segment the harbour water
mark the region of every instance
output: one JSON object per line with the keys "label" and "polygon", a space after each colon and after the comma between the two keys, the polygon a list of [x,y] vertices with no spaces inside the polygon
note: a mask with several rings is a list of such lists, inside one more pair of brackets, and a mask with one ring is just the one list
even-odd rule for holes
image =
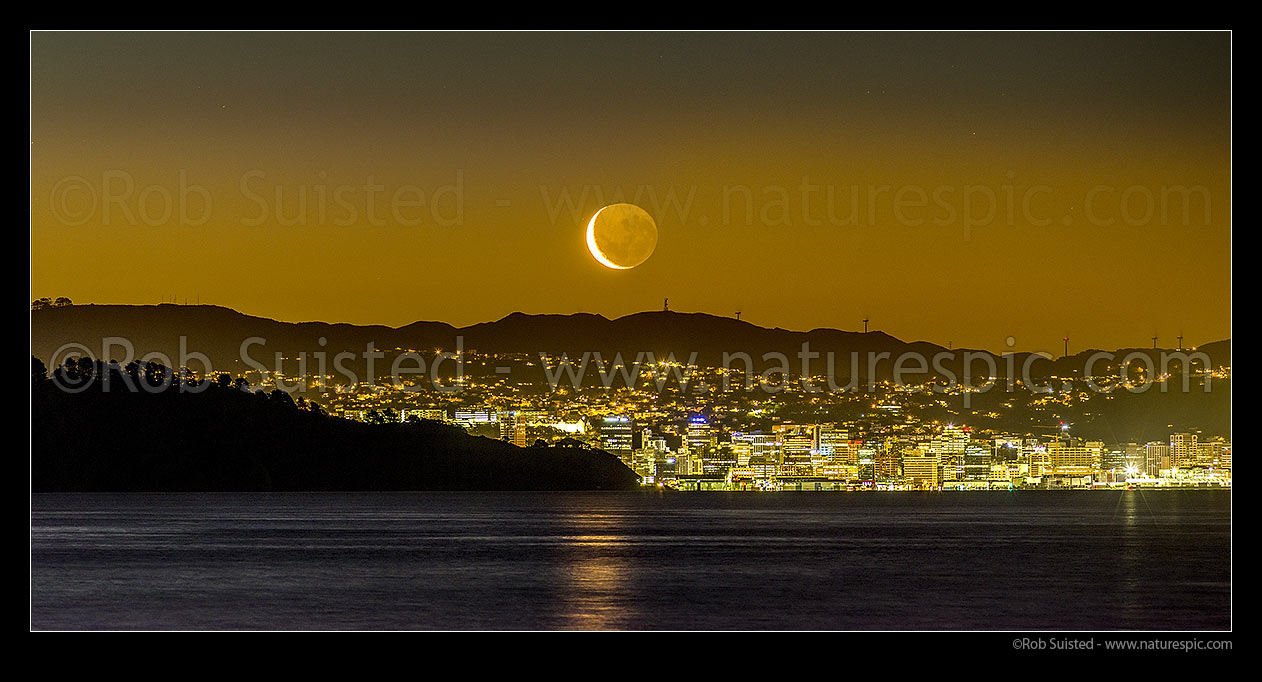
{"label": "harbour water", "polygon": [[1227,490],[1136,490],[921,493],[514,493],[34,494],[31,503],[31,625],[33,629],[467,629],[1194,630],[1231,628],[1231,493]]}

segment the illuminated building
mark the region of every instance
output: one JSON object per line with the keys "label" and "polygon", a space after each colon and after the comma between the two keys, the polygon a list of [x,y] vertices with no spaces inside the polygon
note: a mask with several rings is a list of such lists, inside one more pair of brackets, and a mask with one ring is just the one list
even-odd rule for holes
{"label": "illuminated building", "polygon": [[735,452],[730,444],[712,446],[702,458],[702,475],[725,474],[738,465]]}
{"label": "illuminated building", "polygon": [[1171,468],[1187,468],[1197,464],[1198,446],[1198,438],[1197,434],[1179,433],[1170,435],[1170,448]]}
{"label": "illuminated building", "polygon": [[814,471],[813,455],[817,449],[816,428],[812,426],[789,424],[783,424],[773,427],[779,439],[782,455],[782,463],[781,470],[782,474],[792,476],[808,476],[813,475]]}
{"label": "illuminated building", "polygon": [[496,418],[496,413],[486,408],[479,407],[477,408],[471,408],[457,409],[454,414],[452,420],[455,423],[467,427],[477,424],[485,424],[494,423]]}
{"label": "illuminated building", "polygon": [[891,437],[886,439],[877,455],[876,468],[876,480],[881,481],[889,481],[899,478],[902,474],[902,467],[901,462],[903,453],[913,448],[914,444],[909,441]]}
{"label": "illuminated building", "polygon": [[1170,447],[1169,443],[1157,442],[1150,442],[1145,446],[1146,460],[1146,472],[1148,476],[1157,477],[1161,475],[1161,471],[1171,469]]}
{"label": "illuminated building", "polygon": [[877,452],[875,448],[869,447],[859,447],[858,453],[857,478],[862,481],[876,482],[876,468]]}
{"label": "illuminated building", "polygon": [[759,431],[748,433],[738,431],[731,434],[732,452],[736,459],[736,466],[747,466],[754,457],[760,457],[762,461],[769,462],[776,465],[780,465],[780,447],[779,442],[772,434]]}
{"label": "illuminated building", "polygon": [[446,421],[446,411],[437,409],[404,409],[400,411],[400,421],[407,423],[413,417],[419,419],[437,421]]}
{"label": "illuminated building", "polygon": [[942,483],[941,474],[941,459],[936,453],[926,452],[918,448],[903,455],[903,475],[915,488],[937,487]]}
{"label": "illuminated building", "polygon": [[838,429],[835,424],[821,424],[818,428],[818,451],[825,464],[849,464],[853,463],[848,431]]}
{"label": "illuminated building", "polygon": [[962,480],[971,481],[985,481],[991,479],[991,449],[980,444],[970,443],[965,448],[962,458]]}
{"label": "illuminated building", "polygon": [[1101,470],[1103,454],[1103,444],[1099,442],[1088,442],[1081,446],[1066,445],[1062,440],[1055,440],[1048,444],[1047,451],[1048,462],[1054,474],[1062,476],[1091,476],[1096,474]]}
{"label": "illuminated building", "polygon": [[1123,469],[1133,469],[1137,472],[1147,473],[1147,459],[1145,446],[1137,443],[1127,443],[1122,448],[1124,459]]}
{"label": "illuminated building", "polygon": [[[1230,442],[1220,438],[1199,442],[1196,462],[1198,466],[1207,467],[1217,467],[1230,469]],[[1224,458],[1227,464],[1223,466]]]}
{"label": "illuminated building", "polygon": [[519,415],[515,412],[501,412],[496,415],[499,427],[500,439],[511,443],[519,447],[526,447],[527,443],[527,439],[525,425],[519,421]]}
{"label": "illuminated building", "polygon": [[1045,471],[1051,469],[1050,457],[1048,453],[1048,446],[1043,445],[1034,439],[1028,439],[1023,443],[1022,452],[1027,462],[1027,476],[1033,478],[1038,478],[1044,475]]}
{"label": "illuminated building", "polygon": [[686,435],[686,440],[688,452],[697,457],[703,456],[713,444],[713,436],[708,422],[704,417],[694,416],[689,419]]}
{"label": "illuminated building", "polygon": [[627,460],[633,449],[633,421],[628,417],[611,415],[603,418],[600,429],[600,437],[601,449]]}
{"label": "illuminated building", "polygon": [[928,447],[929,452],[939,457],[942,468],[943,480],[965,480],[964,467],[964,457],[965,449],[970,440],[969,433],[962,427],[954,425],[947,425],[941,433],[930,441]]}

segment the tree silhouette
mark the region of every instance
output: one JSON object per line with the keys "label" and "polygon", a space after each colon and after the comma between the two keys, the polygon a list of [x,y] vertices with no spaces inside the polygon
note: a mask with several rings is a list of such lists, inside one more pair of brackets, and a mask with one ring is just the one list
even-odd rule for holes
{"label": "tree silhouette", "polygon": [[273,389],[268,395],[268,401],[273,404],[292,410],[297,409],[294,400],[290,394],[279,389]]}
{"label": "tree silhouette", "polygon": [[32,385],[41,383],[47,380],[48,376],[47,369],[43,362],[33,355],[31,359]]}

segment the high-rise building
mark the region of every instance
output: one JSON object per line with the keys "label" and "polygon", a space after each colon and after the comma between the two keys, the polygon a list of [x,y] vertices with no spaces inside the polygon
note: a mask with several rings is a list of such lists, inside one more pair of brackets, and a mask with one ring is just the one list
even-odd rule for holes
{"label": "high-rise building", "polygon": [[839,429],[836,424],[826,423],[818,426],[818,452],[823,461],[828,464],[851,464],[851,445],[848,430]]}
{"label": "high-rise building", "polygon": [[1069,445],[1058,439],[1049,443],[1047,449],[1048,462],[1056,474],[1078,476],[1093,475],[1101,470],[1103,458],[1103,443],[1095,441],[1087,442],[1082,445]]}
{"label": "high-rise building", "polygon": [[947,481],[960,480],[965,480],[964,465],[964,458],[965,448],[969,444],[970,438],[968,431],[963,427],[955,425],[947,425],[942,432],[930,441],[928,447],[928,452],[938,456],[942,467],[943,480]]}
{"label": "high-rise building", "polygon": [[890,481],[902,477],[902,458],[904,453],[911,450],[916,446],[910,441],[891,437],[886,439],[881,449],[878,453],[876,465],[876,477],[878,481]]}
{"label": "high-rise building", "polygon": [[603,417],[600,428],[600,437],[601,449],[625,459],[629,458],[633,448],[633,420],[627,416],[610,415]]}
{"label": "high-rise building", "polygon": [[738,466],[747,466],[752,458],[759,457],[765,462],[771,462],[778,465],[780,453],[775,435],[755,431],[750,433],[740,432],[733,432],[730,437],[731,446]]}
{"label": "high-rise building", "polygon": [[784,474],[797,476],[812,475],[814,471],[814,457],[817,452],[816,427],[812,425],[783,424],[773,427],[779,440],[782,456],[781,470]]}
{"label": "high-rise building", "polygon": [[1219,468],[1230,468],[1230,466],[1223,466],[1224,457],[1229,465],[1230,457],[1230,443],[1221,437],[1209,440],[1198,442],[1198,453],[1196,459],[1197,466]]}
{"label": "high-rise building", "polygon": [[991,470],[992,448],[986,446],[982,443],[969,443],[965,448],[962,460],[962,480],[973,481],[985,481],[991,479]]}
{"label": "high-rise building", "polygon": [[702,456],[712,446],[713,434],[709,424],[705,417],[695,416],[689,419],[686,434],[686,442],[689,452],[695,456]]}
{"label": "high-rise building", "polygon": [[865,481],[876,482],[876,465],[878,454],[877,449],[870,446],[863,446],[858,449],[858,465],[857,476],[860,481]]}
{"label": "high-rise building", "polygon": [[1101,470],[1119,473],[1124,471],[1126,467],[1126,459],[1124,451],[1119,447],[1113,447],[1109,448],[1105,448],[1102,452]]}
{"label": "high-rise building", "polygon": [[1051,469],[1050,457],[1048,453],[1048,446],[1043,444],[1038,439],[1026,439],[1022,446],[1022,455],[1027,463],[1027,476],[1037,478],[1043,476],[1046,471]]}
{"label": "high-rise building", "polygon": [[496,418],[498,422],[500,435],[500,439],[511,443],[519,447],[526,447],[526,442],[527,438],[525,425],[521,421],[517,412],[511,411],[497,413]]}
{"label": "high-rise building", "polygon": [[1188,468],[1197,464],[1198,446],[1198,438],[1197,434],[1181,433],[1170,435],[1170,455],[1172,468]]}
{"label": "high-rise building", "polygon": [[1151,477],[1159,477],[1162,470],[1169,470],[1171,466],[1170,447],[1169,443],[1156,441],[1148,443],[1145,447],[1147,475]]}
{"label": "high-rise building", "polygon": [[917,448],[903,455],[903,476],[916,488],[936,487],[941,484],[941,462],[939,457],[936,453],[928,452]]}
{"label": "high-rise building", "polygon": [[709,475],[718,474],[725,474],[738,465],[733,447],[729,444],[717,444],[711,446],[701,460],[701,473]]}

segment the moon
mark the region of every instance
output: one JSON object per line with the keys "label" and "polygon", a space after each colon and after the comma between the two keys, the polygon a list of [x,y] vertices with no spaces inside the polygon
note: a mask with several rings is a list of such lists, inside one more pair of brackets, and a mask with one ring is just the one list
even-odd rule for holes
{"label": "moon", "polygon": [[657,228],[651,216],[637,205],[619,203],[606,206],[595,213],[587,226],[586,241],[592,256],[601,264],[611,269],[622,270],[631,269],[645,262],[654,251],[657,241]]}

